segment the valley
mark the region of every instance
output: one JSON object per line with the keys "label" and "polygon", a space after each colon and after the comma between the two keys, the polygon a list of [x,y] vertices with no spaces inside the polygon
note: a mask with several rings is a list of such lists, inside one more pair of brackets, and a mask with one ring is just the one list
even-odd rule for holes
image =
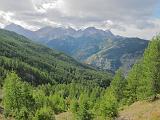
{"label": "valley", "polygon": [[138,38],[130,38],[114,35],[111,31],[107,30],[106,31],[93,27],[89,27],[83,30],[82,29],[78,30],[76,30],[70,27],[69,28],[57,27],[58,28],[50,27],[46,27],[42,28],[37,31],[31,31],[23,28],[23,27],[13,24],[11,24],[7,26],[6,25],[5,29],[16,32],[29,38],[36,42],[41,43],[49,47],[65,53],[71,56],[77,60],[81,62],[89,64],[102,70],[108,70],[114,72],[120,67],[123,67],[126,72],[128,71],[135,62],[135,61],[141,57],[144,51],[148,44],[148,42],[149,41]]}
{"label": "valley", "polygon": [[160,120],[160,0],[70,0],[0,0],[0,120]]}
{"label": "valley", "polygon": [[[135,110],[136,102],[140,101],[147,100],[146,109],[153,111],[158,108],[149,107],[147,104],[155,105],[158,98],[159,92],[159,80],[158,73],[159,75],[159,62],[157,62],[159,55],[159,36],[155,37],[149,44],[142,57],[134,64],[127,74],[125,73],[124,69],[120,69],[114,74],[111,72],[103,71],[85,64],[78,62],[73,58],[63,53],[40,44],[14,32],[1,29],[0,32],[0,77],[1,93],[1,107],[2,109],[0,118],[4,119],[5,118],[19,120],[23,119],[32,120],[62,120],[66,119],[89,120],[96,120],[129,119],[145,119],[146,111],[143,109],[143,103],[138,107],[142,106],[142,108],[139,108],[140,112],[144,114],[141,118]],[[119,40],[118,46],[109,46],[97,54],[108,54],[107,51],[111,51],[109,56],[116,57],[123,56],[126,49],[127,53],[135,53],[136,57],[144,52],[137,53],[142,49],[141,46],[145,45],[144,41],[139,42],[139,40],[132,38],[130,41],[123,39],[123,44],[121,44],[121,40]],[[157,113],[152,113],[149,117],[157,119]],[[126,44],[130,49],[124,47]],[[137,46],[137,42],[141,44]],[[153,81],[156,84],[152,84]]]}

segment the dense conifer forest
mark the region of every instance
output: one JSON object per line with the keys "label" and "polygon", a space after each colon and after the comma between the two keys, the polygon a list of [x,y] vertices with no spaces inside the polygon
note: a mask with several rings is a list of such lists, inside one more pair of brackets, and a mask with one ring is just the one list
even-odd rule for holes
{"label": "dense conifer forest", "polygon": [[0,81],[2,92],[2,100],[1,105],[3,109],[3,114],[5,118],[13,118],[17,120],[56,120],[55,115],[65,112],[72,112],[75,120],[110,120],[115,119],[118,115],[118,111],[124,107],[130,105],[134,102],[144,100],[153,101],[157,99],[160,92],[160,60],[159,62],[160,54],[160,37],[158,36],[151,41],[142,58],[132,67],[127,76],[124,76],[123,70],[119,69],[114,76],[110,73],[97,70],[89,66],[77,62],[69,56],[41,45],[32,42],[28,39],[13,32],[2,30],[0,30]]}

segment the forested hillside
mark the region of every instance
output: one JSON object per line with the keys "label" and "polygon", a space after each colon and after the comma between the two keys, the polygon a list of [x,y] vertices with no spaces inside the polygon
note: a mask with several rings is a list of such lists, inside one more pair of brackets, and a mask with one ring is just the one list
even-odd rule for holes
{"label": "forested hillside", "polygon": [[148,41],[146,40],[134,37],[132,38],[125,37],[114,35],[111,31],[98,29],[94,27],[89,27],[85,29],[82,29],[76,30],[70,27],[67,28],[63,27],[52,27],[50,26],[42,28],[36,31],[31,31],[24,28],[18,25],[12,24],[9,25],[4,28],[6,29],[17,33],[25,36],[39,43],[44,44],[49,47],[63,52],[73,57],[77,60],[84,63],[88,64],[103,70],[110,70],[115,72],[115,71],[121,67],[123,67],[125,71],[128,71],[135,62],[141,57],[142,57],[144,51],[148,44]]}
{"label": "forested hillside", "polygon": [[[79,63],[64,54],[34,43],[26,38],[15,33],[3,30],[0,30],[0,66],[0,73],[1,86],[3,90],[1,93],[1,100],[0,109],[3,114],[2,118],[10,118],[18,120],[51,120],[60,119],[57,117],[65,114],[70,114],[73,120],[113,120],[120,116],[119,111],[136,102],[144,100],[147,102],[152,102],[159,99],[160,89],[160,64],[159,60],[160,56],[160,36],[155,37],[149,44],[148,47],[145,51],[143,57],[135,64],[126,77],[125,78],[123,69],[118,70],[112,80],[112,75],[109,73],[99,71]],[[60,117],[66,119],[68,118]]]}
{"label": "forested hillside", "polygon": [[110,82],[111,78],[111,74],[104,72],[100,72],[92,68],[77,62],[72,58],[62,53],[50,49],[46,47],[32,42],[28,39],[15,33],[3,30],[0,30],[0,61],[2,77],[8,72],[6,71],[16,71],[18,75],[22,77],[25,81],[31,82],[33,84],[38,85],[44,83],[48,83],[52,84],[59,83],[69,83],[73,82],[82,83],[90,83],[97,84],[104,87],[108,86]]}
{"label": "forested hillside", "polygon": [[159,120],[160,118],[160,111],[159,107],[160,97],[160,60],[160,36],[158,36],[153,38],[148,47],[145,51],[143,58],[136,64],[134,65],[132,69],[129,73],[127,78],[126,79],[126,83],[124,93],[124,97],[127,104],[129,105],[133,103],[135,103],[122,111],[120,113],[120,120],[123,119],[142,120],[147,120],[145,119],[154,120]]}
{"label": "forested hillside", "polygon": [[[32,42],[28,39],[22,36],[15,33],[4,30],[0,30],[0,81],[3,92],[1,93],[2,105],[4,109],[4,113],[5,117],[9,116],[18,120],[22,120],[23,119],[28,120],[33,119],[38,120],[45,119],[47,120],[54,119],[54,114],[58,114],[69,110],[74,112],[76,116],[80,119],[83,117],[93,117],[94,115],[95,105],[96,101],[100,101],[101,96],[105,95],[105,88],[108,87],[112,78],[112,74],[110,73],[98,71],[95,69],[77,62],[72,58],[64,54]],[[76,113],[80,111],[83,113]]]}

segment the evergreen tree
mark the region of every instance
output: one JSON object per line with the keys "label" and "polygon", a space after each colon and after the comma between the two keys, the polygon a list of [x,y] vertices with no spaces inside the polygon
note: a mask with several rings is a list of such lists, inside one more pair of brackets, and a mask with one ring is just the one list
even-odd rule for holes
{"label": "evergreen tree", "polygon": [[10,115],[15,117],[18,120],[27,120],[33,115],[34,107],[34,100],[31,95],[30,90],[30,86],[29,88],[28,84],[21,82],[21,80],[15,73],[11,73],[9,74],[8,74],[5,80],[4,87],[4,94],[3,103],[5,115],[8,116]]}
{"label": "evergreen tree", "polygon": [[118,103],[116,97],[114,96],[113,89],[109,88],[106,90],[106,93],[104,97],[102,99],[100,103],[99,110],[100,114],[103,118],[103,120],[105,120],[112,119],[116,117],[118,113]]}
{"label": "evergreen tree", "polygon": [[77,100],[73,99],[70,106],[71,111],[74,113],[78,112],[79,108],[79,105]]}
{"label": "evergreen tree", "polygon": [[77,120],[92,120],[93,119],[93,115],[89,110],[89,106],[87,102],[85,100],[80,106],[80,108],[77,112]]}
{"label": "evergreen tree", "polygon": [[133,102],[137,101],[137,90],[139,86],[139,81],[141,80],[142,70],[142,61],[139,61],[139,62],[135,64],[129,72],[127,78],[127,83],[126,87],[125,94],[126,103],[129,104],[133,103]]}
{"label": "evergreen tree", "polygon": [[124,91],[126,83],[126,81],[123,75],[123,73],[121,69],[119,69],[116,73],[112,81],[110,86],[113,92],[113,94],[119,103],[120,101],[121,100],[124,98]]}
{"label": "evergreen tree", "polygon": [[32,119],[35,120],[55,120],[55,117],[53,112],[51,108],[49,107],[43,107],[37,110],[34,118]]}
{"label": "evergreen tree", "polygon": [[137,96],[139,100],[143,99],[147,99],[151,97],[154,99],[155,99],[158,93],[160,93],[160,62],[160,37],[155,37],[150,43],[144,54],[142,67],[142,76],[139,82],[139,86],[137,90]]}

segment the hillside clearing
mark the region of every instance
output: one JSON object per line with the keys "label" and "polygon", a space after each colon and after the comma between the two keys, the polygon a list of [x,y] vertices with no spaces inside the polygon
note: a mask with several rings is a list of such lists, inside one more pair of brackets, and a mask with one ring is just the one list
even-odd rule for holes
{"label": "hillside clearing", "polygon": [[66,112],[59,114],[55,116],[56,118],[56,120],[74,120],[73,115],[71,112]]}
{"label": "hillside clearing", "polygon": [[122,111],[120,113],[120,118],[119,116],[118,120],[160,120],[160,100],[156,100],[158,101],[151,102],[147,102],[145,101],[141,102],[137,102],[128,107]]}

